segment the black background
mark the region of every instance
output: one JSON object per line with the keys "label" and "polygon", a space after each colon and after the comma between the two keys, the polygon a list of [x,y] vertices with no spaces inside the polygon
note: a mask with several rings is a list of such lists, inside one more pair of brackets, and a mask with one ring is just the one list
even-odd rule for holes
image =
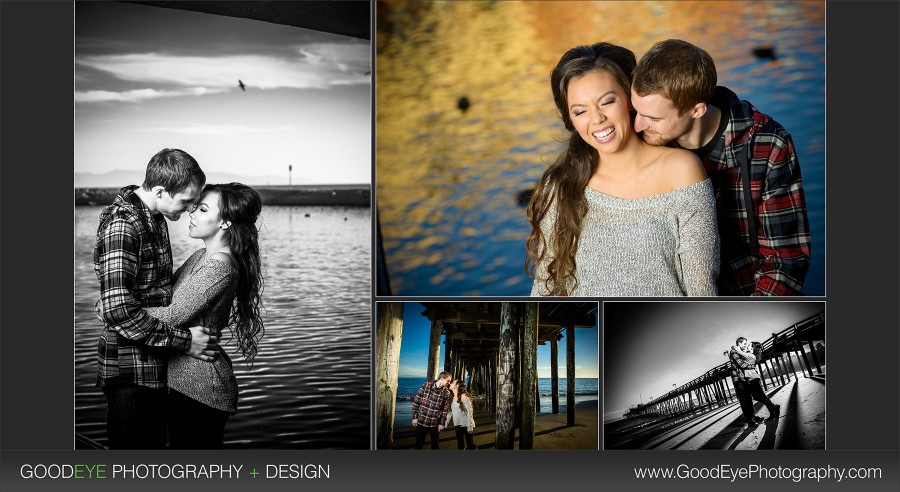
{"label": "black background", "polygon": [[[142,453],[73,451],[73,315],[74,285],[68,269],[73,256],[73,64],[74,8],[71,2],[0,2],[0,304],[0,483],[3,490],[59,490],[63,488],[156,489],[160,481],[27,481],[17,478],[21,463],[133,462],[240,462],[263,468],[266,463],[332,463],[332,479],[317,481],[268,480],[264,482],[166,481],[169,490],[279,489],[476,490],[491,488],[544,491],[551,488],[619,490],[721,489],[728,484],[711,481],[634,481],[631,466],[667,466],[684,462],[700,465],[759,463],[790,466],[884,466],[885,479],[848,484],[778,481],[763,484],[768,490],[897,490],[898,482],[900,327],[898,320],[900,253],[898,207],[900,120],[898,62],[900,5],[894,2],[827,2],[826,294],[828,351],[827,451],[735,453],[717,452],[579,452],[481,453],[478,460],[455,453],[440,453],[440,460],[425,453],[360,451],[356,452]],[[732,489],[758,489],[761,483],[748,481],[734,483]]]}

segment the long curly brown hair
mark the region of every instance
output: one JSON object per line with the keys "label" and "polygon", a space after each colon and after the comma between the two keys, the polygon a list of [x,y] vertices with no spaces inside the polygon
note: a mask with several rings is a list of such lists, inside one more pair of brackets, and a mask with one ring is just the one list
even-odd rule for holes
{"label": "long curly brown hair", "polygon": [[264,324],[261,310],[264,282],[256,222],[261,212],[262,202],[260,195],[250,187],[239,183],[207,184],[202,193],[217,192],[219,196],[219,206],[222,219],[230,222],[231,226],[227,229],[225,238],[236,262],[239,278],[229,324],[237,340],[241,354],[251,364],[257,353],[257,346],[264,333]]}
{"label": "long curly brown hair", "polygon": [[466,387],[466,383],[462,380],[456,380],[457,388],[457,402],[459,405],[460,409],[463,413],[467,412],[465,407],[462,401],[462,396],[465,395],[471,400],[471,396],[468,392]]}
{"label": "long curly brown hair", "polygon": [[[527,212],[532,228],[526,244],[527,256],[525,268],[531,278],[543,282],[545,290],[551,295],[567,295],[578,286],[575,256],[578,249],[583,220],[589,209],[584,190],[599,164],[599,153],[581,138],[570,119],[567,97],[568,82],[594,71],[606,71],[620,84],[630,101],[631,74],[636,64],[634,53],[625,48],[604,42],[587,46],[578,46],[566,52],[551,73],[551,87],[555,103],[565,128],[570,132],[567,147],[544,172],[528,205]],[[548,239],[539,226],[551,209],[555,209],[556,217]],[[546,277],[538,277],[537,267],[543,263],[546,267]]]}

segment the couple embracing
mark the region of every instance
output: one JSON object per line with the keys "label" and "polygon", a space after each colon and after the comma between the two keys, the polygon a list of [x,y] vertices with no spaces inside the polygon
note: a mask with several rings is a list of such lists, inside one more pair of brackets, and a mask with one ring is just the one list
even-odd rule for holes
{"label": "couple embracing", "polygon": [[791,136],[780,124],[728,89],[719,85],[714,61],[706,51],[683,40],[671,39],[656,43],[639,61],[628,48],[604,42],[572,48],[562,56],[550,76],[552,95],[568,136],[566,148],[545,171],[527,208],[532,229],[527,242],[526,270],[534,280],[532,295],[586,297],[800,295],[810,260],[810,234],[799,164]]}
{"label": "couple embracing", "polygon": [[451,419],[454,425],[458,449],[478,450],[474,440],[474,412],[471,398],[466,388],[465,380],[454,380],[450,372],[445,371],[440,373],[437,379],[432,381],[427,381],[422,385],[413,399],[412,414],[412,425],[415,429],[415,449],[423,449],[426,434],[430,435],[431,449],[439,449],[439,435],[445,428],[449,428]]}
{"label": "couple embracing", "polygon": [[[229,355],[219,346],[223,332],[229,329],[243,359],[253,361],[264,328],[259,304],[263,285],[256,221],[263,207],[258,192],[240,183],[206,184],[205,175],[193,157],[179,149],[163,149],[148,162],[143,185],[122,188],[113,203],[101,212],[94,254],[94,266],[101,290],[96,312],[104,324],[98,346],[98,383],[108,402],[107,432],[110,449],[160,449],[169,446],[184,449],[217,449],[223,447],[225,423],[237,410],[238,387]],[[174,271],[166,218],[176,222],[186,210],[190,214],[189,236],[205,243]]]}

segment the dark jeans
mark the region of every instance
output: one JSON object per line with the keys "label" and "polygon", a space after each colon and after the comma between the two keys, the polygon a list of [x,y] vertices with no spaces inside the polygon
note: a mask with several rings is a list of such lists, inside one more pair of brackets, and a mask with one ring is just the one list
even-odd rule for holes
{"label": "dark jeans", "polygon": [[774,405],[765,393],[761,385],[760,379],[754,379],[749,381],[739,380],[734,382],[735,392],[743,412],[745,418],[748,422],[752,420],[754,416],[753,405],[753,400],[763,403],[767,408],[771,415],[774,411]]}
{"label": "dark jeans", "polygon": [[426,434],[430,434],[431,445],[431,449],[439,449],[439,432],[437,427],[427,427],[420,424],[415,427],[415,449],[423,449]]}
{"label": "dark jeans", "polygon": [[172,449],[222,449],[224,441],[224,429],[230,414],[210,407],[178,392],[170,389],[168,399],[169,440]]}
{"label": "dark jeans", "polygon": [[107,429],[109,449],[164,449],[166,445],[166,389],[154,389],[129,383],[123,383],[109,379],[102,388],[108,403]]}
{"label": "dark jeans", "polygon": [[473,434],[467,431],[467,427],[463,426],[455,426],[456,437],[459,451],[464,449],[464,442],[466,447],[470,450],[475,450],[478,448],[475,446]]}

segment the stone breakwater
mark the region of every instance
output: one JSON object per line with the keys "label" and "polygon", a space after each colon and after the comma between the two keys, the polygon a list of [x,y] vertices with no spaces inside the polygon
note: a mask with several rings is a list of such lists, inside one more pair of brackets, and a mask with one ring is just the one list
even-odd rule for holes
{"label": "stone breakwater", "polygon": [[[370,207],[371,187],[367,185],[299,185],[297,186],[256,186],[252,187],[260,194],[264,205],[307,206],[339,206]],[[74,188],[74,205],[79,206],[102,206],[112,203],[120,188]]]}

